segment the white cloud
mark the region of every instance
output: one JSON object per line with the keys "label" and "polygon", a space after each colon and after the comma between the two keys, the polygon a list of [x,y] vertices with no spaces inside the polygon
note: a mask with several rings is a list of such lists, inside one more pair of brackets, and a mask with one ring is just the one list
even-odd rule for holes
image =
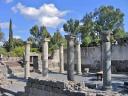
{"label": "white cloud", "polygon": [[59,8],[58,10],[54,4],[44,4],[38,8],[30,7],[28,7],[20,3],[19,2],[16,6],[12,7],[12,10],[15,12],[19,12],[24,16],[37,21],[38,24],[47,26],[48,27],[55,27],[61,23],[63,23],[65,20],[64,21],[63,16],[65,16],[68,11],[60,11]]}
{"label": "white cloud", "polygon": [[[9,29],[9,22],[0,22],[0,28],[5,29]],[[13,24],[12,27],[15,28],[17,26]]]}
{"label": "white cloud", "polygon": [[16,35],[12,37],[16,39],[21,39],[21,37],[17,35]]}
{"label": "white cloud", "polygon": [[5,1],[6,3],[10,3],[14,1],[12,0],[2,0]]}
{"label": "white cloud", "polygon": [[0,22],[0,27],[3,29],[8,29],[9,27],[9,22]]}

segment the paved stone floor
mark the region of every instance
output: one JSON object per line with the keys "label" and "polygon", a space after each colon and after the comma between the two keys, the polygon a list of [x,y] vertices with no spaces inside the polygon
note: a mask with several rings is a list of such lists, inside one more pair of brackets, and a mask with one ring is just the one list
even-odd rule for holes
{"label": "paved stone floor", "polygon": [[[10,82],[11,80],[12,82],[13,83],[6,86],[3,87],[10,90],[12,90],[14,92],[20,91],[24,91],[24,86],[26,85],[26,81],[23,79],[23,75],[19,76],[18,76],[14,78],[9,78]],[[113,91],[118,91],[118,92],[122,90],[124,88],[120,87],[123,86],[124,81],[128,81],[128,74],[112,74],[112,83]],[[102,87],[102,81],[98,81],[96,80],[96,76],[92,73],[89,74],[91,75],[83,76],[85,75],[81,76],[75,75],[75,80],[81,82],[89,83],[93,84],[97,84],[99,88]],[[65,80],[67,79],[67,75],[65,74],[61,74],[53,72],[50,72],[48,76],[48,78],[52,79]],[[38,79],[44,78],[40,75],[42,74],[32,73],[31,72],[31,77],[34,78],[40,78]],[[126,96],[128,96],[127,94]]]}

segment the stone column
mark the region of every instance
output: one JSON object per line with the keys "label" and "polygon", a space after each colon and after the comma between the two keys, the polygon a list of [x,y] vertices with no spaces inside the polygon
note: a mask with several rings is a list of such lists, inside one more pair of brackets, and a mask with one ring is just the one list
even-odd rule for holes
{"label": "stone column", "polygon": [[66,35],[65,37],[67,40],[67,79],[71,81],[74,81],[74,41],[75,37],[71,35]]}
{"label": "stone column", "polygon": [[76,57],[77,61],[76,59],[77,63],[75,64],[77,64],[76,68],[77,70],[77,74],[80,74],[78,75],[82,74],[81,69],[81,53],[80,42],[78,41],[76,41]]}
{"label": "stone column", "polygon": [[103,56],[103,89],[108,90],[106,89],[111,89],[112,88],[111,83],[111,48],[110,35],[110,31],[105,31],[103,32],[102,33],[102,42]]}
{"label": "stone column", "polygon": [[63,52],[64,48],[63,50],[63,44],[61,44],[60,47],[59,51],[60,55],[59,53],[60,57],[59,55],[60,59],[60,73],[64,73],[64,56]]}
{"label": "stone column", "polygon": [[38,68],[39,72],[42,72],[42,54],[39,54],[38,57],[39,57],[38,60]]}
{"label": "stone column", "polygon": [[47,38],[45,38],[44,40],[43,38],[42,51],[42,75],[45,77],[49,76],[48,75],[48,42],[51,41]]}
{"label": "stone column", "polygon": [[25,51],[25,77],[27,80],[29,76],[30,78],[30,46],[31,42],[29,41],[26,42]]}

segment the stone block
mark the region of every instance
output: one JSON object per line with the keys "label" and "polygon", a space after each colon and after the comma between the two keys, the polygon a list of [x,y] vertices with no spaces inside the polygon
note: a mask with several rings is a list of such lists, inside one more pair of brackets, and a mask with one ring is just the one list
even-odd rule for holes
{"label": "stone block", "polygon": [[85,86],[89,87],[87,88],[96,89],[97,88],[97,84],[85,83]]}

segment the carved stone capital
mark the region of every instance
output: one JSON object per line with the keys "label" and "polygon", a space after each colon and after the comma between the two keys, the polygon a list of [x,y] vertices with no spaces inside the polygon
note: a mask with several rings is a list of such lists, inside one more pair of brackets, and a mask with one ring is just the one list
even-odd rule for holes
{"label": "carved stone capital", "polygon": [[76,38],[76,36],[72,35],[65,35],[66,40],[71,40]]}
{"label": "carved stone capital", "polygon": [[101,31],[101,36],[102,42],[110,42],[110,37],[112,32],[110,31],[103,31],[102,33]]}
{"label": "carved stone capital", "polygon": [[50,38],[45,38],[44,37],[43,42],[49,42],[50,40]]}

